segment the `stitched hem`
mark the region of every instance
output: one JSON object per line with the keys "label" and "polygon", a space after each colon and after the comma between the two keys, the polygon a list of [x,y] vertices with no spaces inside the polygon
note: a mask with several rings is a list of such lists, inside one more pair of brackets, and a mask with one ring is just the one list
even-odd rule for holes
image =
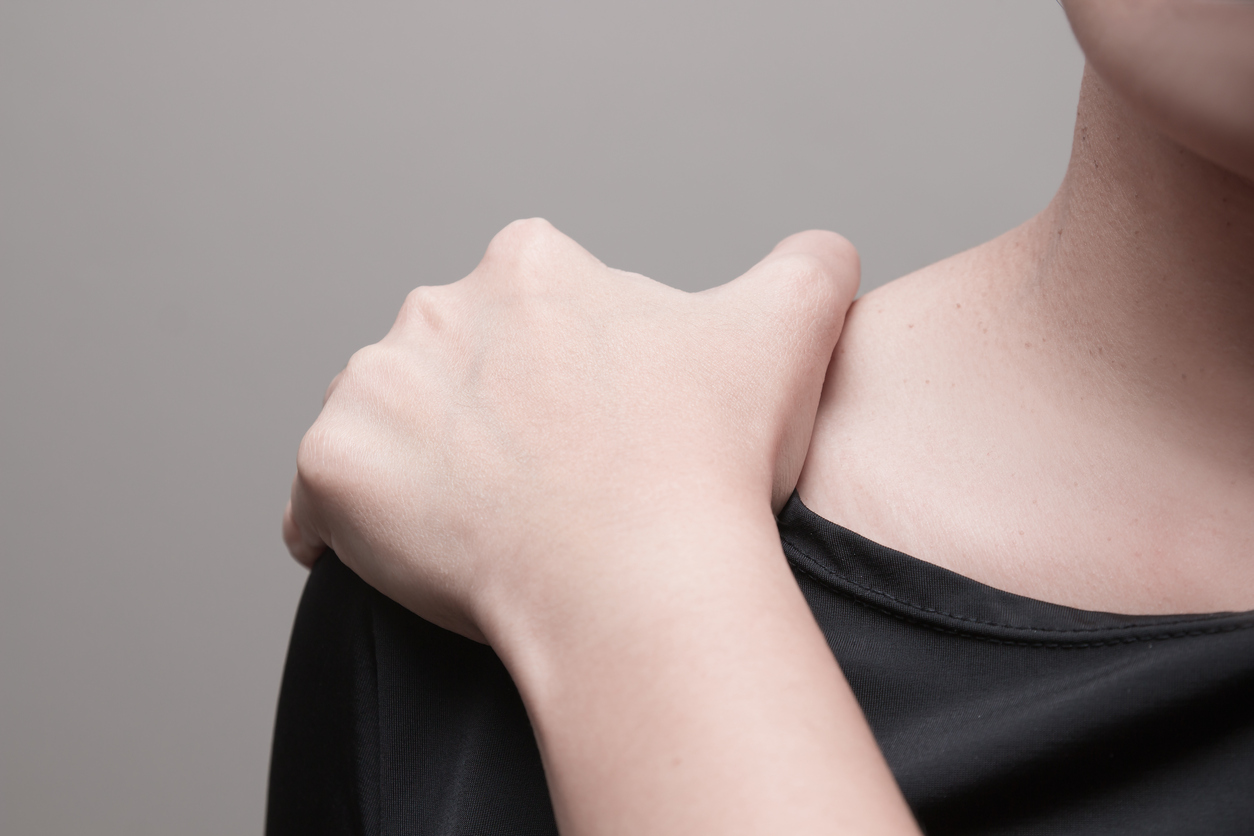
{"label": "stitched hem", "polygon": [[[1047,633],[1061,636],[1116,632],[1122,630],[1152,631],[1167,627],[1195,624],[1205,624],[1243,614],[1216,614],[1144,624],[1131,623],[1079,628],[1054,628],[1017,625],[977,619],[924,606],[852,579],[811,554],[785,535],[781,535],[781,540],[811,567],[789,555],[789,562],[796,570],[826,587],[866,607],[903,620],[939,631],[995,643],[1037,647],[1079,648],[1095,647],[1224,633],[1254,627],[1254,619],[1212,627],[1124,636],[1094,641],[1036,641],[998,637],[933,623],[937,619],[947,619],[963,623],[1028,633]],[[841,588],[843,583],[891,602],[899,607],[923,614],[928,618],[903,613],[892,607],[875,605],[847,589]]]}

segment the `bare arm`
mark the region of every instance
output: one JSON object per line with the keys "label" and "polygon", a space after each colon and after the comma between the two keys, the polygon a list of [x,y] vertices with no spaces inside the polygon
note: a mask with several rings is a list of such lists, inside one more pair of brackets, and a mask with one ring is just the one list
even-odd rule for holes
{"label": "bare arm", "polygon": [[536,731],[562,833],[916,834],[917,830],[861,713],[786,565],[772,517],[764,506],[754,511],[704,504],[617,542],[589,543],[588,554],[571,556],[630,567],[630,571],[601,571],[581,585],[577,595],[548,606],[500,606],[498,613],[512,613],[489,633],[520,688]]}
{"label": "bare arm", "polygon": [[496,238],[480,266],[463,282],[413,293],[387,338],[357,355],[333,386],[322,414],[303,442],[284,534],[296,558],[308,563],[328,544],[364,579],[426,619],[493,645],[518,683],[537,733],[560,826],[565,833],[918,833],[903,801],[783,558],[771,510],[789,496],[803,460],[827,363],[857,283],[857,256],[843,239],[825,232],[795,235],[740,280],[704,294],[686,294],[607,268],[547,223],[515,223]]}

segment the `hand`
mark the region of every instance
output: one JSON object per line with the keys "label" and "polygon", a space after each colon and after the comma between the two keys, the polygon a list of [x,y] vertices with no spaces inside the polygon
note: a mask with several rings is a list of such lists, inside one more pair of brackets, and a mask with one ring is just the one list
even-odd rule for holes
{"label": "hand", "polygon": [[805,456],[825,372],[857,284],[857,256],[846,241],[828,232],[789,237],[747,275],[718,289],[690,295],[605,266],[543,221],[523,221],[500,232],[475,271],[459,283],[413,291],[385,339],[357,353],[331,387],[322,413],[303,441],[283,532],[296,559],[310,564],[328,544],[367,582],[428,620],[492,644],[520,690],[541,754],[560,831],[566,833],[918,834],[910,813],[784,559],[772,512],[790,494]]}
{"label": "hand", "polygon": [[356,353],[328,391],[322,412],[302,442],[283,535],[294,557],[307,566],[328,546],[370,584],[430,621],[481,641],[491,636],[493,619],[505,602],[553,600],[609,567],[591,564],[584,549],[563,547],[589,538],[631,540],[659,520],[676,520],[715,507],[733,514],[766,514],[782,506],[794,487],[806,453],[825,371],[858,282],[858,257],[850,244],[834,233],[808,232],[790,237],[738,281],[693,295],[606,266],[543,220],[515,221],[493,239],[482,262],[461,282],[413,290],[385,339]]}

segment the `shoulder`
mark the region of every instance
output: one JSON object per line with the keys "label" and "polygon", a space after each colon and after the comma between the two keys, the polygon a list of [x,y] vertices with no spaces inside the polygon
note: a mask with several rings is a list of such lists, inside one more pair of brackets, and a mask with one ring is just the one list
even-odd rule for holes
{"label": "shoulder", "polygon": [[1015,444],[1011,438],[995,438],[994,430],[1006,430],[1004,393],[1015,373],[1000,362],[999,344],[1007,337],[999,327],[999,276],[1006,270],[1014,248],[1005,237],[928,266],[863,296],[851,309],[830,366],[798,492],[809,509],[876,542],[950,568],[996,579],[998,573],[948,560],[953,554],[968,555],[984,551],[958,539],[973,530],[968,515],[996,505],[979,482],[991,451]]}

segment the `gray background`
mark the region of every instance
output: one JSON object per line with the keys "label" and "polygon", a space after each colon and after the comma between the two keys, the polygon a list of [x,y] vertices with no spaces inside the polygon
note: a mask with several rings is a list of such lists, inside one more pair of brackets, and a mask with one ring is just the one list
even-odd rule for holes
{"label": "gray background", "polygon": [[412,285],[450,282],[471,270],[493,232],[515,217],[544,215],[608,263],[693,290],[734,278],[790,231],[821,226],[846,233],[862,250],[865,289],[995,235],[1027,218],[1047,202],[1065,166],[1082,61],[1059,8],[1049,0],[802,2],[201,2],[5,2],[0,7],[0,411],[0,832],[7,834],[243,834],[261,831],[270,731],[287,636],[305,573],[286,557],[278,530],[299,437],[317,413],[323,388],[355,348],[380,338]]}

